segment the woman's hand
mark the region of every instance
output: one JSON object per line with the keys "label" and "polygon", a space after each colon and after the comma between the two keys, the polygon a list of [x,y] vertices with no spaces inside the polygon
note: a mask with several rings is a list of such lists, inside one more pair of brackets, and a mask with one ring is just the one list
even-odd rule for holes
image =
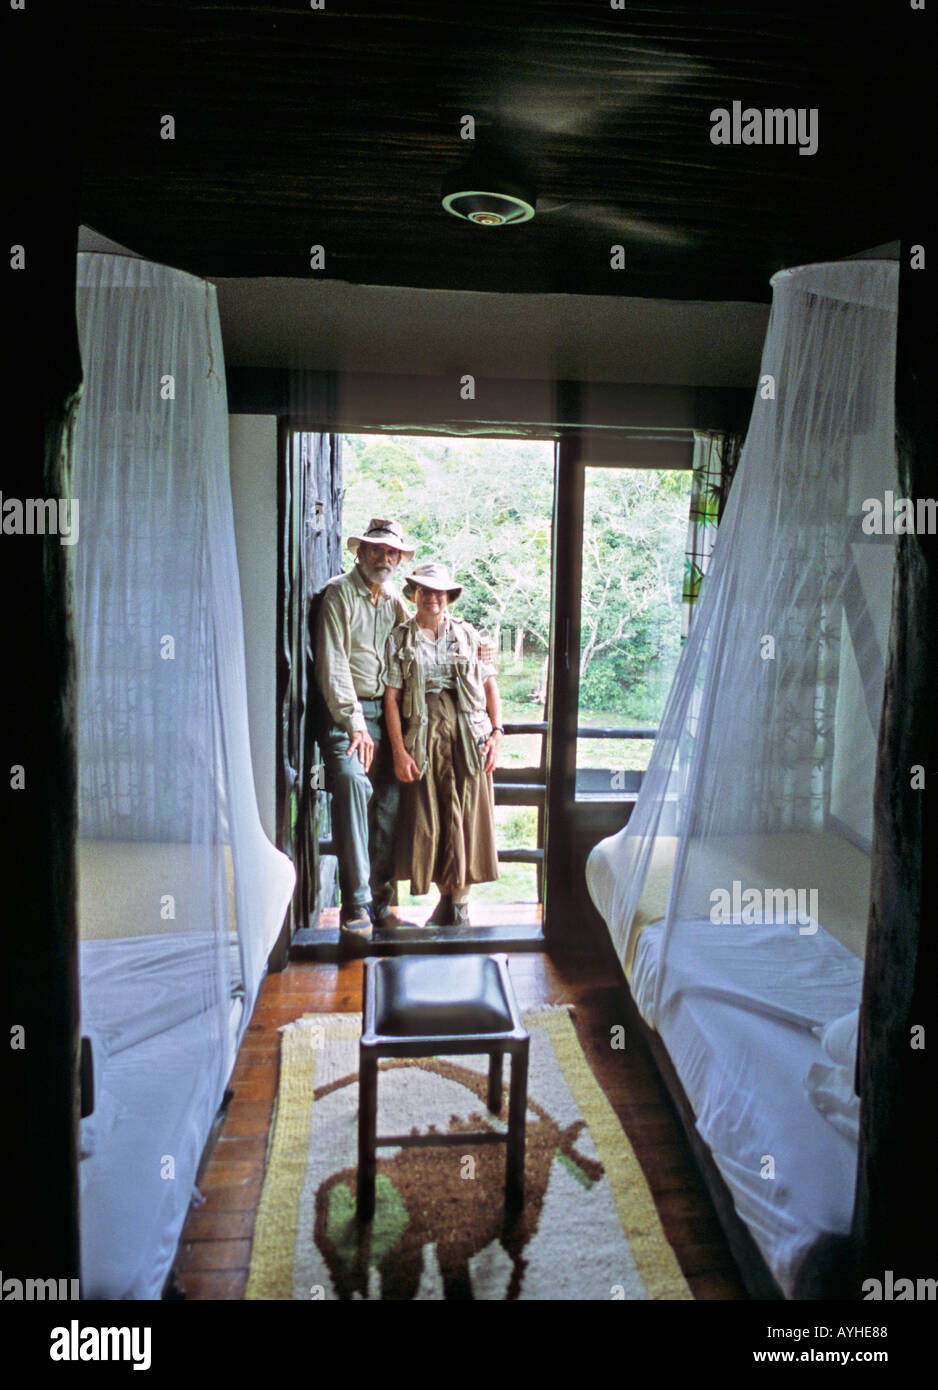
{"label": "woman's hand", "polygon": [[414,758],[405,750],[398,754],[394,753],[394,770],[397,780],[404,783],[410,783],[419,780],[420,770]]}
{"label": "woman's hand", "polygon": [[497,765],[499,752],[502,736],[501,732],[494,729],[483,745],[482,750],[484,761],[484,773],[492,773]]}

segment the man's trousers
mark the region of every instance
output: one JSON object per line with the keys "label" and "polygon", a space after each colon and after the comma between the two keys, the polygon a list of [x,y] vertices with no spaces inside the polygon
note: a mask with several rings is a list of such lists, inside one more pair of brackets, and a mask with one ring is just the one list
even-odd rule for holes
{"label": "man's trousers", "polygon": [[392,755],[380,700],[361,700],[368,731],[376,745],[370,772],[366,774],[357,753],[348,756],[346,752],[351,735],[331,724],[324,733],[320,745],[326,773],[326,788],[332,795],[331,812],[333,839],[338,860],[341,898],[344,908],[372,903],[379,912],[392,901],[395,844],[401,788],[394,775]]}

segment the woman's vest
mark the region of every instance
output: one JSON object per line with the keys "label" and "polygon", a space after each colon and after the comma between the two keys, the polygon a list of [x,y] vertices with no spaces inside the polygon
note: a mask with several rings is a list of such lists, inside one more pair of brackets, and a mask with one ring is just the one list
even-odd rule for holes
{"label": "woman's vest", "polygon": [[[461,745],[470,774],[480,773],[485,765],[480,749],[493,730],[487,711],[484,685],[478,653],[479,636],[470,625],[458,619],[449,618],[447,657],[454,670],[456,679],[455,689]],[[403,684],[401,704],[402,727],[405,747],[417,763],[422,778],[425,774],[428,760],[427,741],[428,722],[424,670],[417,647],[419,639],[417,618],[413,618],[393,629],[390,638],[399,660]]]}

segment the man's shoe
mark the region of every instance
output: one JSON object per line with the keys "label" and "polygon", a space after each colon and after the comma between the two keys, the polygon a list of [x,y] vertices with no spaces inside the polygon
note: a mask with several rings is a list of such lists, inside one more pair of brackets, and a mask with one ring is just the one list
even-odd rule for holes
{"label": "man's shoe", "polygon": [[461,928],[465,928],[471,925],[469,917],[468,903],[464,902],[462,903],[454,903],[452,907],[452,925]]}
{"label": "man's shoe", "polygon": [[353,904],[347,907],[343,906],[340,915],[340,924],[342,928],[350,931],[357,932],[362,930],[370,932],[373,924],[373,920],[369,904]]}
{"label": "man's shoe", "polygon": [[342,907],[340,915],[340,941],[349,946],[364,944],[366,946],[371,943],[372,935],[373,921],[368,905],[364,904],[352,905],[348,908]]}
{"label": "man's shoe", "polygon": [[444,894],[426,921],[425,926],[448,926],[453,924],[453,904],[451,896]]}

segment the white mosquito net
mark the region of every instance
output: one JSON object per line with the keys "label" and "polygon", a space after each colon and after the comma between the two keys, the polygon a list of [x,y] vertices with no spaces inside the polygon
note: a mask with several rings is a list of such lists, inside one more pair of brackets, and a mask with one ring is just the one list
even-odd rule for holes
{"label": "white mosquito net", "polygon": [[191,276],[131,257],[79,254],[77,308],[84,381],[73,444],[80,530],[74,552],[75,627],[78,664],[78,839],[81,1018],[95,1061],[95,1107],[82,1124],[81,1205],[82,1295],[93,1298],[159,1298],[193,1192],[197,1167],[291,894],[294,866],[267,841],[258,814],[249,745],[243,627],[229,478],[227,396],[214,287]]}
{"label": "white mosquito net", "polygon": [[[800,1258],[819,1234],[849,1230],[856,1159],[852,1053],[841,1058],[840,1095],[812,1093],[811,1066],[835,1066],[818,1041],[824,1027],[858,1007],[869,901],[874,772],[890,617],[894,560],[892,505],[896,479],[893,400],[898,266],[880,260],[801,267],[775,275],[773,302],[750,427],[641,791],[627,827],[592,851],[586,872],[592,898],[605,918],[641,1013],[662,1036],[715,1158],[784,1292],[792,1292]],[[785,1181],[768,1181],[764,1170],[779,1160]]]}

